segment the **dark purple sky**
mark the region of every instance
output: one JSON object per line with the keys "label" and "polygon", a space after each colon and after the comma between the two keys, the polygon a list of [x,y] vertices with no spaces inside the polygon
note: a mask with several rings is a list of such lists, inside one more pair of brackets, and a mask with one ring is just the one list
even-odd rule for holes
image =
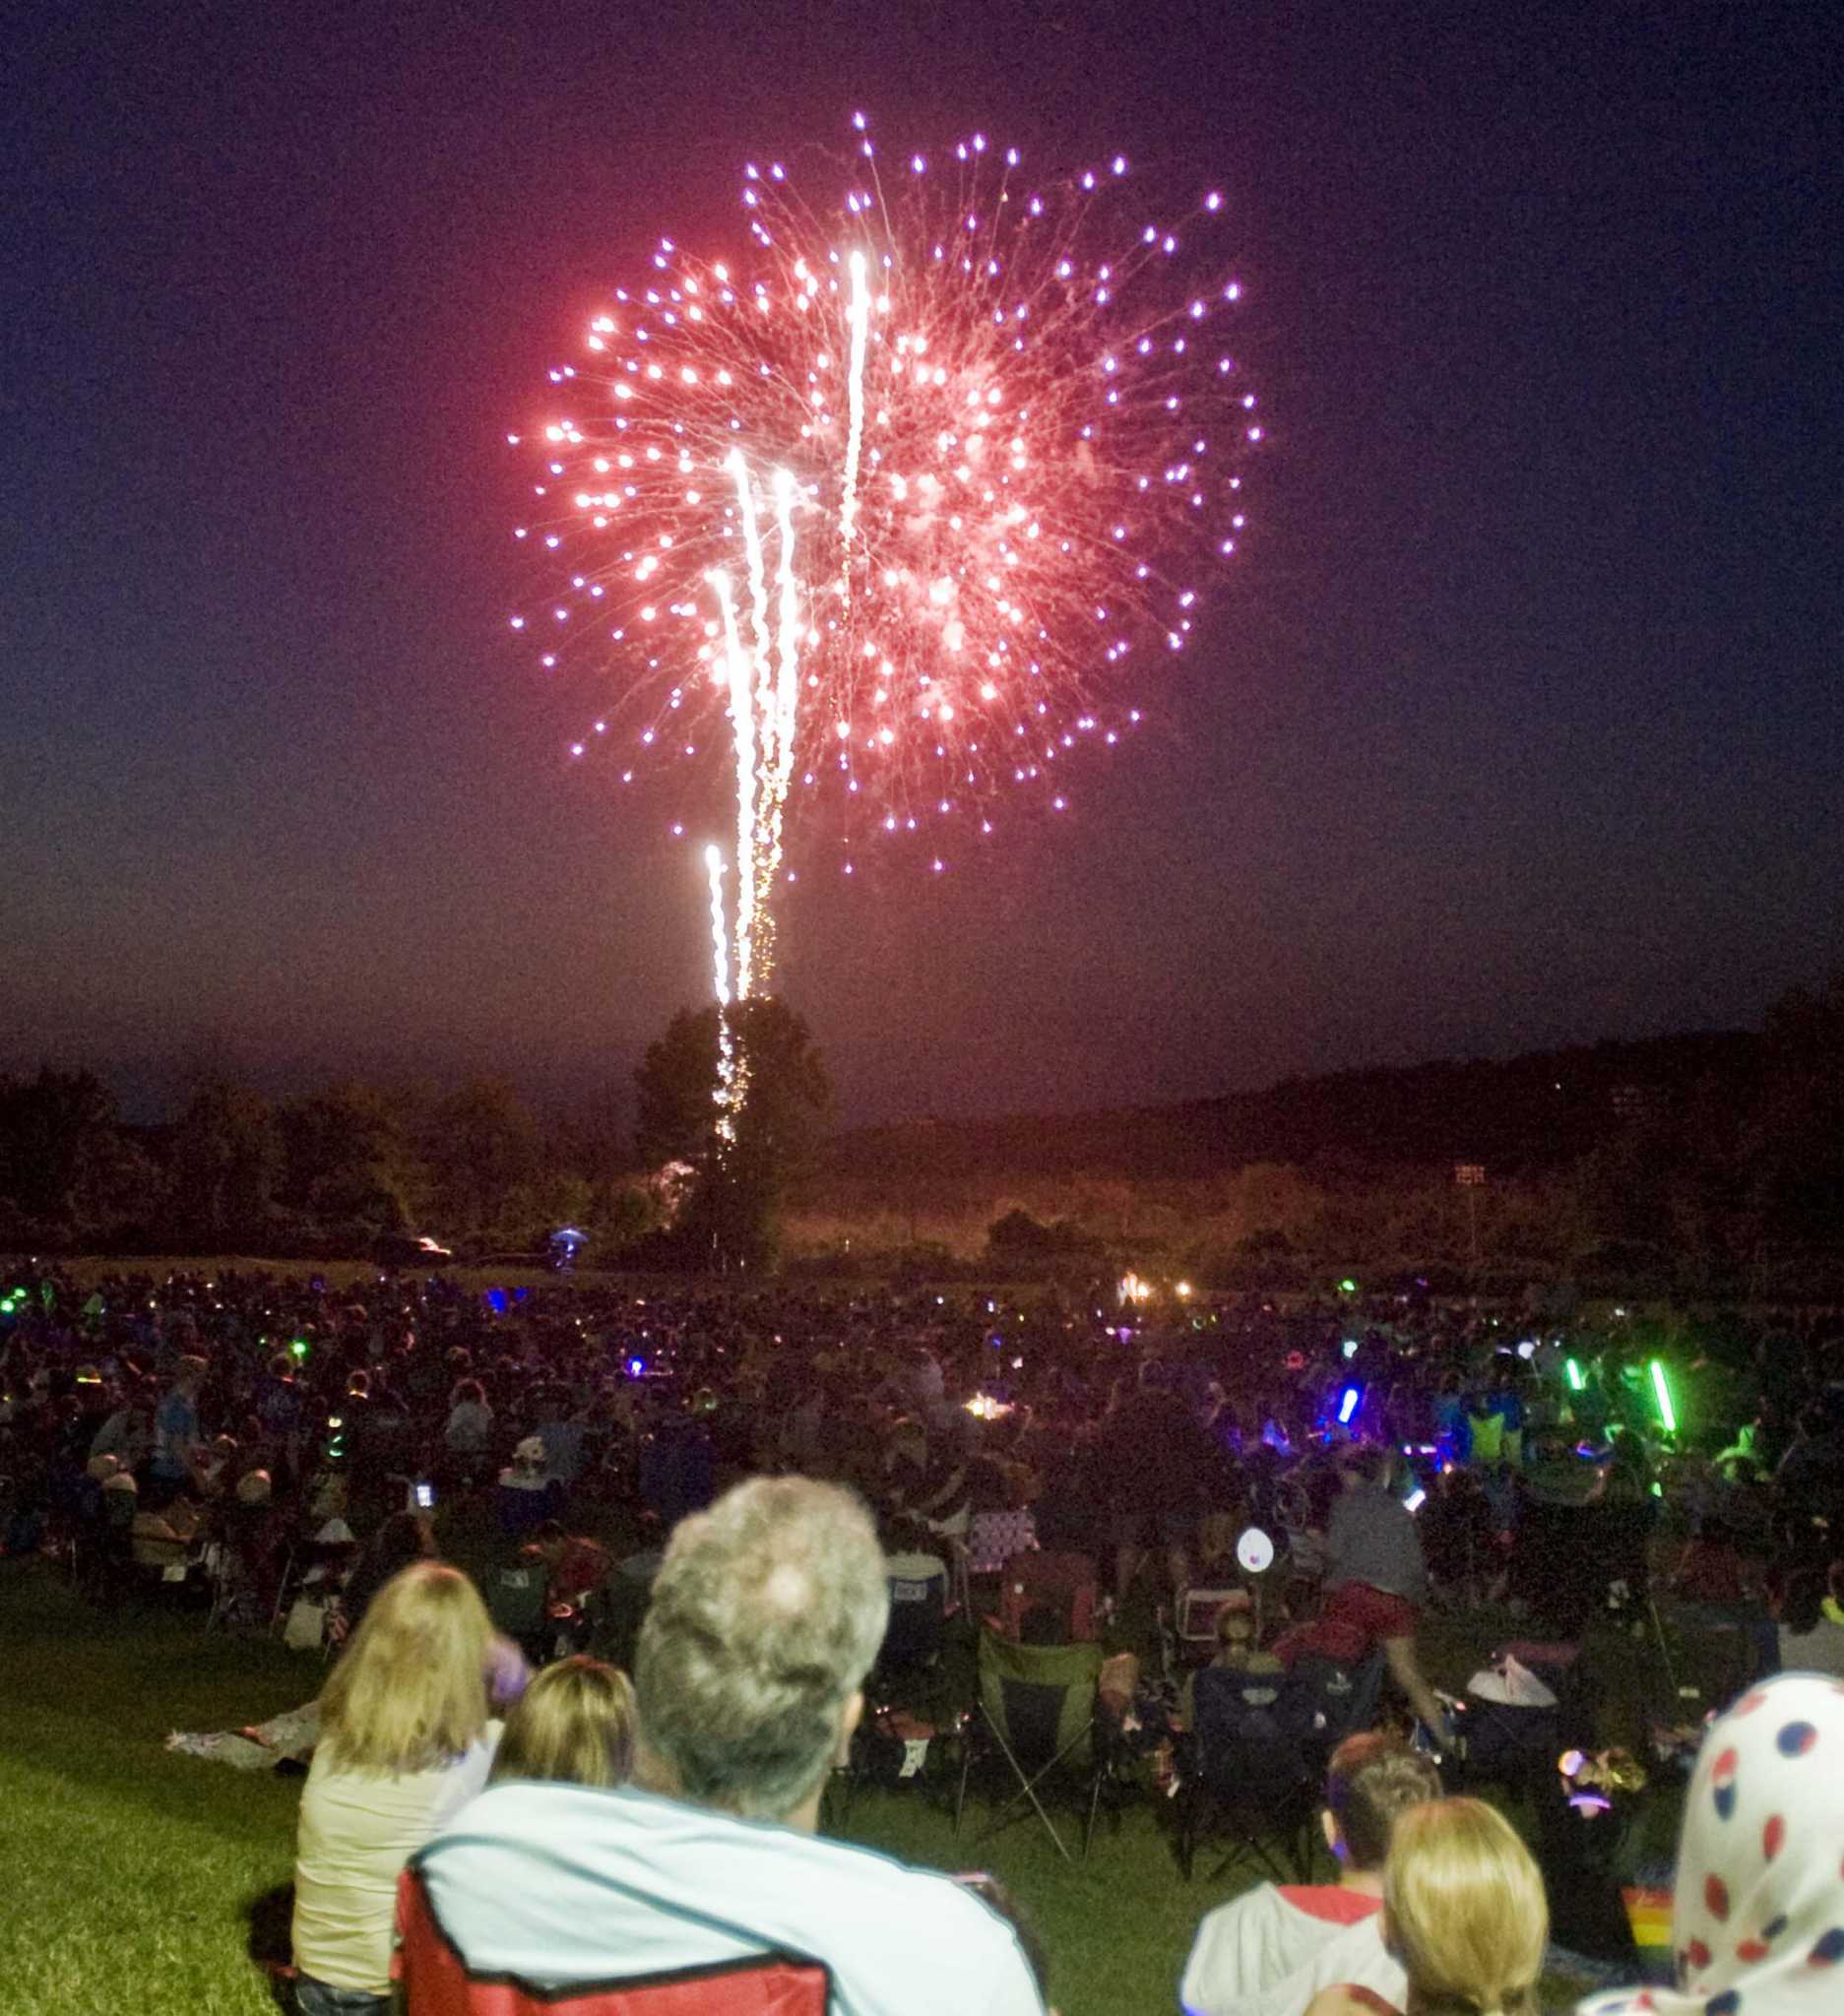
{"label": "dark purple sky", "polygon": [[905,856],[794,891],[784,909],[785,989],[815,1025],[848,1116],[1117,1102],[1222,1090],[1306,1069],[1755,1020],[1772,994],[1844,959],[1844,702],[1839,683],[1844,26],[1819,5],[1158,5],[458,6],[50,7],[8,51],[3,135],[0,610],[0,1060],[113,1059],[142,1100],[205,1061],[284,1082],[334,1066],[507,1069],[538,1092],[617,1081],[672,1009],[705,991],[707,945],[697,867],[597,773],[560,762],[584,696],[544,687],[502,624],[525,591],[511,537],[526,475],[503,437],[543,410],[543,371],[660,231],[731,237],[736,164],[749,154],[840,140],[860,104],[895,148],[985,127],[1049,166],[1123,148],[1228,191],[1271,447],[1250,483],[1250,534],[1197,650],[1161,683],[1158,729],[1086,775],[1069,817],[1031,829],[981,872],[930,878]]}

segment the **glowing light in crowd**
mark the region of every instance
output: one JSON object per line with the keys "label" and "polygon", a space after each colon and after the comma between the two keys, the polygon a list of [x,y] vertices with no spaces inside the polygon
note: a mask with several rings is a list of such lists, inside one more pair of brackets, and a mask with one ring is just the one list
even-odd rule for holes
{"label": "glowing light in crowd", "polygon": [[1340,1425],[1349,1425],[1358,1411],[1363,1395],[1362,1387],[1355,1385],[1345,1387],[1342,1393],[1337,1418]]}
{"label": "glowing light in crowd", "polygon": [[1653,1358],[1649,1367],[1661,1423],[1667,1433],[1676,1434],[1678,1425],[1677,1418],[1663,1364],[1659,1359]]}
{"label": "glowing light in crowd", "polygon": [[[547,570],[542,602],[511,619],[546,667],[590,668],[610,686],[572,751],[603,756],[636,789],[683,767],[667,825],[695,832],[709,816],[709,771],[729,770],[738,797],[731,982],[736,1001],[762,989],[773,965],[769,905],[797,797],[800,848],[824,844],[844,870],[857,838],[913,842],[945,868],[955,840],[1002,832],[999,798],[1070,803],[1068,774],[1082,750],[1114,746],[1145,717],[1161,663],[1195,641],[1210,577],[1237,548],[1245,521],[1244,465],[1261,433],[1228,331],[1242,289],[1219,265],[1227,209],[1213,192],[1152,218],[1125,165],[1034,180],[1012,149],[979,143],[913,155],[886,188],[867,127],[858,128],[831,204],[812,208],[778,162],[743,170],[740,256],[701,258],[663,238],[639,280],[611,289],[575,361],[553,368],[550,418],[516,438],[540,451],[531,518],[516,530]],[[770,497],[779,552],[763,553]]]}
{"label": "glowing light in crowd", "polygon": [[1565,1360],[1565,1373],[1570,1390],[1576,1392],[1585,1391],[1585,1383],[1582,1371],[1578,1360],[1571,1356]]}
{"label": "glowing light in crowd", "polygon": [[985,1393],[979,1393],[964,1404],[965,1411],[979,1418],[988,1420],[1001,1418],[1012,1414],[1012,1406]]}
{"label": "glowing light in crowd", "polygon": [[1149,1299],[1154,1292],[1152,1284],[1130,1271],[1118,1283],[1117,1297],[1122,1304],[1130,1302],[1136,1304],[1142,1303]]}

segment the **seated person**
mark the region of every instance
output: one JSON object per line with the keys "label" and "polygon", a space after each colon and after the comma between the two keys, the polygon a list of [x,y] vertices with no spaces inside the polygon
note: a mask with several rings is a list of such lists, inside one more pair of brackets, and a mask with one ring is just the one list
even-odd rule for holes
{"label": "seated person", "polygon": [[485,1472],[492,1439],[494,1417],[479,1379],[470,1377],[459,1380],[452,1392],[449,1412],[442,1433],[449,1475],[459,1482],[471,1482]]}
{"label": "seated person", "polygon": [[883,1555],[862,1505],[836,1487],[793,1478],[751,1480],[673,1531],[641,1634],[635,1676],[639,1726],[636,1785],[604,1789],[511,1781],[488,1788],[456,1830],[436,1837],[416,1861],[446,1940],[475,1975],[507,1976],[541,1992],[802,1955],[828,1971],[834,2016],[1042,2015],[1043,2003],[1013,1927],[953,1880],[816,1835],[820,1796],[863,1711],[861,1685],[885,1633],[888,1609]]}
{"label": "seated person", "polygon": [[1197,1558],[1192,1571],[1193,1586],[1201,1588],[1231,1587],[1240,1584],[1241,1576],[1236,1553],[1236,1544],[1241,1530],[1249,1523],[1245,1517],[1214,1511],[1199,1521],[1197,1541]]}
{"label": "seated person", "polygon": [[1430,1759],[1388,1736],[1370,1732],[1347,1737],[1332,1753],[1325,1786],[1324,1838],[1341,1870],[1337,1884],[1301,1886],[1261,1885],[1203,1918],[1181,1982],[1180,2000],[1188,2016],[1297,2016],[1317,1989],[1339,1982],[1362,1984],[1400,2004],[1407,1977],[1383,1945],[1380,1914],[1384,1864],[1396,1821],[1403,1811],[1441,1795],[1439,1775]]}
{"label": "seated person", "polygon": [[500,1472],[495,1497],[495,1511],[500,1534],[507,1540],[522,1541],[554,1518],[562,1502],[563,1488],[549,1474],[547,1453],[541,1437],[528,1434],[515,1446],[512,1463]]}
{"label": "seated person", "polygon": [[436,1562],[419,1560],[381,1589],[321,1694],[321,1739],[302,1793],[297,1829],[292,1934],[298,2016],[390,2016],[392,1927],[397,1878],[409,1855],[485,1784],[501,1726],[491,1720],[483,1672],[491,1630],[481,1600],[464,1574]]}
{"label": "seated person", "polygon": [[221,1529],[223,1544],[232,1557],[237,1585],[249,1593],[257,1621],[267,1621],[275,1606],[281,1572],[281,1558],[288,1527],[285,1510],[276,1504],[272,1478],[266,1470],[254,1468],[239,1478],[223,1515]]}
{"label": "seated person", "polygon": [[567,1393],[553,1389],[546,1405],[541,1407],[536,1431],[544,1444],[549,1472],[567,1493],[578,1481],[584,1469],[587,1422],[585,1409]]}
{"label": "seated person", "polygon": [[540,1525],[526,1551],[541,1559],[548,1570],[547,1605],[574,1608],[581,1605],[588,1592],[597,1587],[608,1573],[612,1561],[606,1549],[594,1540],[570,1535],[560,1521],[550,1518]]}
{"label": "seated person", "polygon": [[508,1716],[488,1783],[519,1779],[604,1788],[627,1783],[632,1771],[635,1716],[633,1690],[625,1672],[585,1655],[572,1655],[540,1670]]}
{"label": "seated person", "polygon": [[1401,1962],[1408,1987],[1399,2001],[1358,1983],[1323,1988],[1307,2005],[1306,2016],[1395,2016],[1395,2012],[1479,2012],[1481,2016],[1540,2016],[1538,1983],[1548,1939],[1549,1915],[1542,1876],[1518,1835],[1494,1808],[1475,1798],[1445,1798],[1422,1804],[1399,1818],[1383,1873],[1382,1938]]}
{"label": "seated person", "polygon": [[[1274,1653],[1260,1650],[1256,1644],[1250,1604],[1245,1591],[1237,1591],[1240,1601],[1230,1600],[1219,1608],[1215,1622],[1217,1649],[1206,1670],[1228,1671],[1241,1678],[1243,1699],[1251,1706],[1266,1707],[1274,1704],[1287,1669]],[[1180,1691],[1180,1719],[1185,1729],[1196,1729],[1194,1706],[1196,1673],[1187,1673]]]}
{"label": "seated person", "polygon": [[192,1545],[205,1529],[204,1513],[187,1495],[168,1496],[159,1508],[148,1506],[145,1496],[131,1526],[134,1561],[145,1566],[182,1566],[188,1561]]}

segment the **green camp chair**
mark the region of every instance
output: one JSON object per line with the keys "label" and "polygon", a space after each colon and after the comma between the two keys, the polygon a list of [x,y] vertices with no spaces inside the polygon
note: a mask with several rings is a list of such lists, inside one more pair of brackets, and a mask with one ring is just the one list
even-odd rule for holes
{"label": "green camp chair", "polygon": [[[1019,1787],[989,1818],[979,1839],[984,1839],[1022,1816],[1028,1802],[1066,1861],[1072,1858],[1048,1810],[1040,1791],[1072,1790],[1086,1801],[1082,1849],[1086,1858],[1109,1762],[1109,1744],[1097,1721],[1103,1651],[1094,1642],[1057,1646],[1023,1645],[984,1630],[979,1643],[979,1724],[991,1745],[988,1756],[1004,1758]],[[954,1829],[959,1832],[970,1773],[982,1744],[971,1728],[964,1747]]]}

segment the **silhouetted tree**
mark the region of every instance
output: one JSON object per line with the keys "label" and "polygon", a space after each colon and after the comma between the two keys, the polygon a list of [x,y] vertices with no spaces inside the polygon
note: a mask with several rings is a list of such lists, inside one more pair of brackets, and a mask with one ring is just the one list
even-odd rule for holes
{"label": "silhouetted tree", "polygon": [[275,1185],[282,1171],[282,1147],[269,1103],[251,1089],[222,1080],[207,1080],[194,1091],[173,1132],[172,1157],[173,1209],[180,1228],[193,1239],[209,1243],[261,1241],[271,1220]]}
{"label": "silhouetted tree", "polygon": [[477,1077],[434,1104],[422,1126],[422,1148],[429,1175],[432,1222],[442,1237],[528,1237],[543,1208],[538,1189],[543,1169],[543,1145],[537,1121],[509,1083],[499,1078]]}
{"label": "silhouetted tree", "polygon": [[[732,1041],[747,1078],[747,1091],[737,1127],[738,1145],[788,1173],[806,1157],[830,1109],[830,1084],[803,1018],[776,997],[763,996],[734,1005],[729,1013]],[[718,1011],[715,1006],[675,1013],[663,1037],[650,1047],[635,1076],[639,1097],[636,1148],[642,1162],[651,1166],[671,1160],[698,1161],[709,1148],[715,1124],[719,1042]]]}
{"label": "silhouetted tree", "polygon": [[291,1212],[315,1227],[376,1233],[403,1229],[419,1218],[428,1181],[413,1138],[414,1111],[413,1100],[355,1082],[343,1082],[285,1103],[276,1116],[285,1158],[278,1197]]}
{"label": "silhouetted tree", "polygon": [[1774,1001],[1766,1016],[1763,1079],[1749,1140],[1754,1194],[1772,1235],[1792,1242],[1834,1243],[1844,1236],[1844,972],[1838,972],[1816,991],[1798,986]]}
{"label": "silhouetted tree", "polygon": [[809,1154],[830,1109],[830,1085],[803,1018],[775,997],[756,997],[731,1008],[731,1043],[748,1082],[731,1145],[717,1153],[719,1024],[717,1007],[677,1012],[635,1074],[639,1098],[636,1147],[641,1160],[652,1166],[673,1160],[691,1163],[700,1176],[676,1229],[687,1260],[766,1266],[774,1257],[777,1211],[787,1183]]}
{"label": "silhouetted tree", "polygon": [[121,1136],[115,1100],[101,1080],[90,1071],[60,1072],[46,1066],[32,1080],[0,1081],[0,1191],[26,1219],[54,1226],[86,1226],[108,1209],[124,1185],[116,1180],[124,1163],[134,1161],[134,1152]]}

